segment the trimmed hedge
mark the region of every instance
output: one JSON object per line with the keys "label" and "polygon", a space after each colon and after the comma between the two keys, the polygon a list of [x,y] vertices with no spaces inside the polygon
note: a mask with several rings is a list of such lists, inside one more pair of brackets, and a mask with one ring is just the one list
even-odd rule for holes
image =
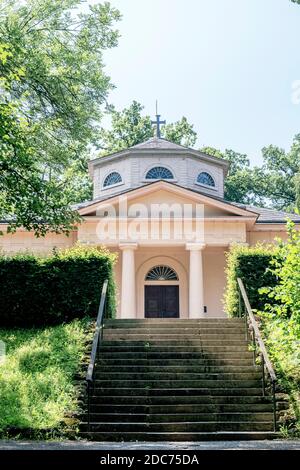
{"label": "trimmed hedge", "polygon": [[[268,269],[271,261],[274,255],[274,249],[263,246],[247,247],[236,245],[232,249],[227,255],[227,267],[226,271],[227,277],[227,283],[225,295],[225,308],[229,316],[234,317],[238,315],[238,291],[237,278],[239,277],[243,280],[252,309],[263,310],[267,298],[265,294],[261,294],[257,291],[263,287],[273,287],[276,283],[276,276]],[[268,303],[271,301],[268,298]]]}
{"label": "trimmed hedge", "polygon": [[115,306],[115,292],[113,276],[113,267],[115,256],[104,249],[85,247],[79,245],[62,252],[56,252],[51,256],[44,258],[28,254],[19,254],[12,257],[8,256],[0,256],[0,326],[21,326],[26,327],[52,325],[70,321],[76,318],[82,318],[88,316],[96,316],[98,309],[102,286],[105,279],[109,280],[107,299],[107,317],[113,317]]}

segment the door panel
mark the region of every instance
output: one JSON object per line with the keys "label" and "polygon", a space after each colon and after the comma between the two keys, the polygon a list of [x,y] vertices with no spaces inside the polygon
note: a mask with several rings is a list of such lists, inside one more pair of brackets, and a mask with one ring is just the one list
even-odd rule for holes
{"label": "door panel", "polygon": [[160,285],[156,286],[145,286],[145,318],[179,318],[179,286],[175,286],[169,285],[165,286]]}
{"label": "door panel", "polygon": [[163,288],[163,303],[162,307],[163,318],[178,318],[179,316],[179,286],[174,286],[171,285],[167,286],[162,286]]}

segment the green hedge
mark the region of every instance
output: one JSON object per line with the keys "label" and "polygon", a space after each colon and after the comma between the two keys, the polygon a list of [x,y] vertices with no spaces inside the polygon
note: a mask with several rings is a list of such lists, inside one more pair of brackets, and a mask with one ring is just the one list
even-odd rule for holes
{"label": "green hedge", "polygon": [[246,247],[235,245],[227,255],[227,284],[225,294],[225,308],[230,317],[238,316],[238,291],[237,278],[239,277],[243,280],[249,299],[251,305],[253,309],[263,310],[267,295],[259,294],[258,290],[262,287],[273,287],[276,283],[276,277],[269,271],[270,263],[274,255],[274,249],[263,246]]}
{"label": "green hedge", "polygon": [[12,257],[6,256],[0,256],[0,326],[23,326],[27,327],[52,325],[70,321],[75,318],[81,318],[87,316],[95,316],[97,312],[104,279],[109,279],[107,310],[108,317],[113,317],[115,306],[115,294],[113,272],[114,255],[103,249],[76,246],[65,251],[55,253],[51,256],[44,258],[28,254],[19,254]]}

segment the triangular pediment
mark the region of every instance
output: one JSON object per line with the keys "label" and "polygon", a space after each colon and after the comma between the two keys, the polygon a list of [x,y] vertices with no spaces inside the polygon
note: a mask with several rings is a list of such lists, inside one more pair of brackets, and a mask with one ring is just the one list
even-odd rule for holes
{"label": "triangular pediment", "polygon": [[215,198],[211,196],[188,189],[182,187],[175,184],[164,181],[157,181],[128,191],[124,193],[116,195],[100,201],[92,201],[85,206],[78,209],[80,216],[95,216],[104,210],[105,207],[112,206],[117,207],[121,201],[126,202],[128,208],[139,205],[148,209],[154,205],[160,204],[184,206],[189,204],[194,206],[198,205],[203,207],[203,213],[205,218],[217,219],[224,218],[240,218],[255,221],[257,217],[257,213],[247,210],[229,203],[219,198]]}

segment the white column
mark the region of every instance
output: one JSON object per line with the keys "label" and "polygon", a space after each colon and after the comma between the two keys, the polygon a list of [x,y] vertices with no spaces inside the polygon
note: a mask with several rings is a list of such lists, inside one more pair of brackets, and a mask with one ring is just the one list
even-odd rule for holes
{"label": "white column", "polygon": [[205,317],[204,310],[204,303],[203,280],[203,273],[202,254],[205,244],[199,243],[186,243],[186,249],[190,251],[189,274],[189,318],[201,318]]}
{"label": "white column", "polygon": [[121,295],[121,318],[136,318],[136,291],[135,268],[135,257],[134,252],[137,247],[137,243],[123,243],[118,246],[122,252],[122,272]]}

